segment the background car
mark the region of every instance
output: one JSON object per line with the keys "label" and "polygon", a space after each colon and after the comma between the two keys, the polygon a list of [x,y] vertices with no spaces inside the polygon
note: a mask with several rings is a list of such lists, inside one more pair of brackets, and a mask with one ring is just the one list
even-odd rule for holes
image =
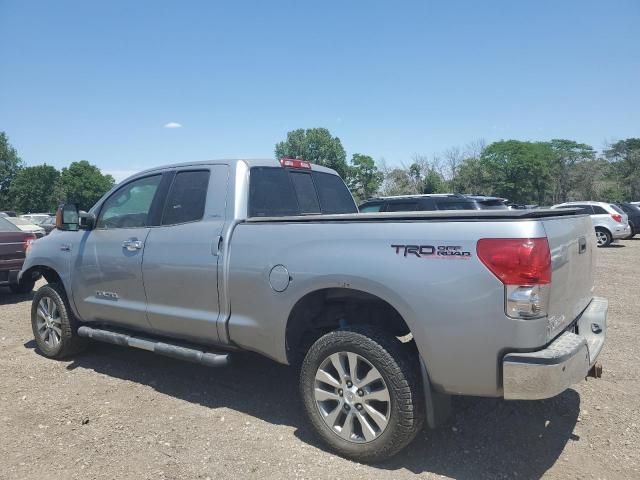
{"label": "background car", "polygon": [[553,209],[560,208],[575,208],[579,209],[584,213],[590,215],[593,223],[596,235],[598,247],[606,247],[614,240],[627,238],[631,234],[631,229],[628,222],[627,214],[616,205],[604,202],[583,201],[581,202],[567,202],[549,207]]}
{"label": "background car", "polygon": [[45,230],[45,234],[47,235],[56,228],[56,221],[55,217],[51,216],[46,219],[37,226],[39,226]]}
{"label": "background car", "polygon": [[4,217],[0,217],[0,286],[8,286],[15,293],[25,293],[31,291],[34,285],[33,281],[24,282],[20,284],[17,283],[17,276],[22,267],[27,251],[30,247],[31,243],[36,239],[35,235],[23,231]]}
{"label": "background car", "polygon": [[47,213],[28,213],[30,214],[26,214],[20,215],[20,218],[23,218],[29,220],[32,224],[36,225],[40,225],[43,221],[51,217],[51,215]]}
{"label": "background car", "polygon": [[640,232],[640,206],[630,203],[625,203],[623,202],[615,204],[628,215],[628,222],[631,229],[631,233],[628,238],[633,238],[636,234]]}
{"label": "background car", "polygon": [[359,206],[360,213],[383,212],[410,211],[458,210],[508,209],[505,198],[456,194],[424,194],[422,195],[396,196],[380,197],[373,198],[366,201]]}
{"label": "background car", "polygon": [[38,238],[45,236],[45,232],[44,228],[34,224],[30,221],[26,219],[19,217],[3,217],[7,220],[16,226],[24,232],[34,234]]}

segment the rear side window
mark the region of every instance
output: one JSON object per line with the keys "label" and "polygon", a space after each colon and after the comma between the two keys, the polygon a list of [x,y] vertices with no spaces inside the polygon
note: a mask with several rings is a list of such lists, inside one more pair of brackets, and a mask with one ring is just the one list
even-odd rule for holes
{"label": "rear side window", "polygon": [[386,210],[387,212],[410,211],[415,211],[417,206],[417,201],[412,201],[408,202],[389,202]]}
{"label": "rear side window", "polygon": [[608,213],[603,207],[595,205],[592,206],[593,212],[595,214],[608,214]]}
{"label": "rear side window", "polygon": [[200,170],[198,171],[188,171],[178,172],[175,177],[170,188],[165,205],[162,218],[162,225],[170,225],[202,220],[204,213],[210,174],[209,170]]}
{"label": "rear side window", "polygon": [[484,200],[477,202],[478,207],[482,210],[496,210],[509,209],[502,200]]}
{"label": "rear side window", "polygon": [[312,174],[323,214],[338,214],[357,213],[358,211],[353,199],[348,189],[341,178],[336,175],[314,171]]}
{"label": "rear side window", "polygon": [[472,201],[468,201],[456,199],[451,200],[449,199],[435,199],[435,202],[439,210],[477,210],[475,203]]}

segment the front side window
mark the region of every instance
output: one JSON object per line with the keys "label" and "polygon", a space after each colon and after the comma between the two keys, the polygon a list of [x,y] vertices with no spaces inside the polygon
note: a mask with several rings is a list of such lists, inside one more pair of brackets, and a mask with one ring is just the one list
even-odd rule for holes
{"label": "front side window", "polygon": [[200,170],[198,171],[188,171],[178,172],[175,177],[171,186],[165,205],[162,218],[162,225],[170,225],[202,220],[204,213],[210,174],[209,170]]}
{"label": "front side window", "polygon": [[102,205],[96,225],[97,228],[111,229],[118,228],[138,228],[147,226],[149,223],[149,213],[154,198],[162,177],[160,174],[136,180],[125,185],[111,195]]}

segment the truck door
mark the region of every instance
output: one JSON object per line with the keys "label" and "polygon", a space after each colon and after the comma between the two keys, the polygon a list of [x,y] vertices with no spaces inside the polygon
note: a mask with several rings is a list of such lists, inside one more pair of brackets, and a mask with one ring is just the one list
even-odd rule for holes
{"label": "truck door", "polygon": [[136,179],[122,186],[108,197],[99,209],[95,229],[85,232],[77,247],[73,261],[72,278],[72,288],[73,298],[81,318],[85,321],[102,321],[147,330],[149,326],[146,315],[146,302],[142,274],[142,260],[146,241],[154,213],[159,201],[158,192],[162,177],[161,173]]}
{"label": "truck door", "polygon": [[227,191],[228,165],[210,165],[205,167],[177,169],[171,184],[164,206],[160,225],[150,231],[146,241],[143,265],[143,275],[147,300],[147,315],[154,330],[160,333],[200,341],[218,341],[216,321],[219,313],[218,290],[218,251],[225,220],[225,206]]}

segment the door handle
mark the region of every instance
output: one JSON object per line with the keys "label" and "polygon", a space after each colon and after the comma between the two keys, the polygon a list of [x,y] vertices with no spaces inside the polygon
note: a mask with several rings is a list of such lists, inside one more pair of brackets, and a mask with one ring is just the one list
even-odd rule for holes
{"label": "door handle", "polygon": [[143,245],[143,242],[138,240],[132,239],[128,239],[130,240],[126,240],[122,243],[122,247],[124,248],[128,251],[134,251],[142,249]]}
{"label": "door handle", "polygon": [[212,245],[212,254],[217,257],[220,253],[222,247],[223,241],[223,237],[221,236],[217,236]]}

